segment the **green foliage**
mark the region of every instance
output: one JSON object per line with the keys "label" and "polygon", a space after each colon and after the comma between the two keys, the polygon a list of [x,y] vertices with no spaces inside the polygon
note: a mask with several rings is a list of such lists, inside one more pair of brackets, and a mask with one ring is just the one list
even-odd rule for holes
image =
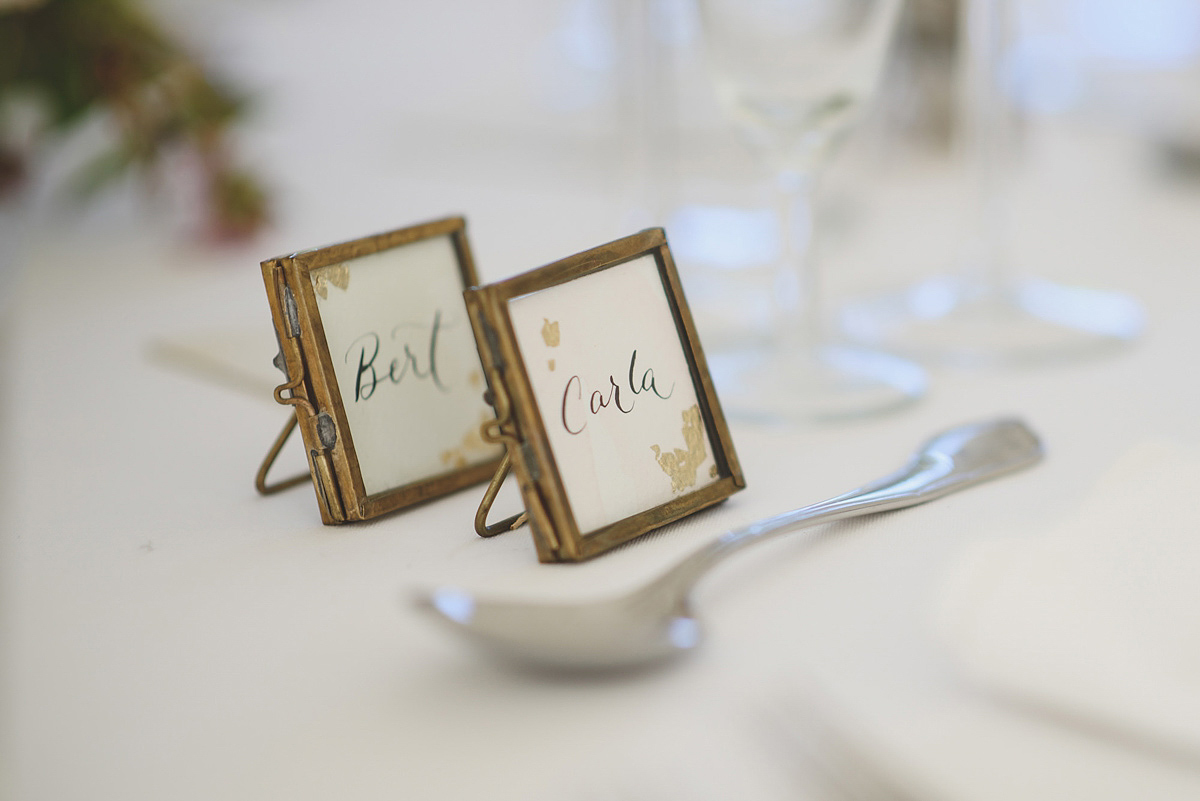
{"label": "green foliage", "polygon": [[[1,101],[14,96],[34,96],[42,103],[50,131],[67,129],[97,110],[107,110],[120,127],[121,139],[111,153],[103,154],[83,171],[76,184],[85,194],[94,192],[133,166],[152,167],[169,147],[185,147],[197,152],[209,188],[210,218],[230,222],[221,228],[250,234],[266,220],[266,196],[252,176],[231,170],[224,155],[226,130],[245,109],[245,99],[212,78],[132,0],[46,0],[29,7],[0,11],[0,115],[8,105]],[[7,167],[0,179],[0,194],[12,184],[2,177],[22,174],[10,162],[19,155],[0,146]]]}

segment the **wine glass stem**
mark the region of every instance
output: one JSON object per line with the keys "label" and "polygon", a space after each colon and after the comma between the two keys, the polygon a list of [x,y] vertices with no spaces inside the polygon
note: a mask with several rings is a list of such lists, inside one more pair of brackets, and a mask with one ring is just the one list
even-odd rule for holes
{"label": "wine glass stem", "polygon": [[966,60],[961,99],[965,157],[972,191],[970,228],[973,241],[969,242],[966,263],[968,281],[986,293],[1001,293],[1012,279],[1007,256],[1007,223],[1005,159],[1008,142],[1004,100],[1001,96],[997,72],[1001,56],[1007,0],[968,0],[965,9]]}
{"label": "wine glass stem", "polygon": [[774,315],[774,345],[780,352],[800,356],[814,352],[822,337],[819,276],[816,267],[816,229],[813,203],[818,175],[812,170],[806,172],[780,171],[776,180],[780,233],[780,256],[772,292]]}

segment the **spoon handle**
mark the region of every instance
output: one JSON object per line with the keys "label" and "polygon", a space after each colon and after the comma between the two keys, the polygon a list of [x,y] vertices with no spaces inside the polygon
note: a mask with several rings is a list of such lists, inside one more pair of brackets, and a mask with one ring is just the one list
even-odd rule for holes
{"label": "spoon handle", "polygon": [[1019,419],[1002,419],[952,428],[933,438],[917,451],[903,468],[885,477],[845,494],[767,518],[728,532],[691,555],[666,574],[662,580],[674,584],[679,593],[685,593],[702,575],[727,556],[748,546],[791,531],[857,516],[913,506],[1035,464],[1042,458],[1043,450],[1037,436]]}

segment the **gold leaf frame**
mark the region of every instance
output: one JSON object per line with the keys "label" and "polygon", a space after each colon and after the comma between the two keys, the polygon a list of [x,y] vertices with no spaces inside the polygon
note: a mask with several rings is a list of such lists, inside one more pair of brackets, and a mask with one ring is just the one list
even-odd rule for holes
{"label": "gold leaf frame", "polygon": [[[655,227],[500,282],[465,291],[466,304],[497,415],[497,422],[485,428],[488,437],[505,442],[507,451],[504,469],[513,466],[540,562],[584,561],[652,530],[724,500],[746,485],[663,230]],[[587,533],[579,531],[567,495],[517,342],[508,302],[530,293],[551,288],[647,255],[653,255],[698,400],[700,415],[713,447],[717,474],[715,482]],[[476,520],[480,534],[492,535],[513,520],[488,528],[484,520],[499,478],[499,474]]]}
{"label": "gold leaf frame", "polygon": [[479,283],[467,238],[465,219],[456,216],[342,243],[264,261],[261,266],[280,351],[278,363],[289,379],[274,390],[277,402],[294,407],[295,414],[272,447],[256,478],[256,486],[264,495],[304,481],[305,475],[268,486],[266,475],[292,428],[300,428],[324,524],[334,524],[368,519],[435,498],[488,479],[498,468],[502,457],[432,475],[373,494],[367,494],[330,355],[315,295],[327,281],[337,285],[336,264],[435,237],[449,236],[455,252],[463,289]]}

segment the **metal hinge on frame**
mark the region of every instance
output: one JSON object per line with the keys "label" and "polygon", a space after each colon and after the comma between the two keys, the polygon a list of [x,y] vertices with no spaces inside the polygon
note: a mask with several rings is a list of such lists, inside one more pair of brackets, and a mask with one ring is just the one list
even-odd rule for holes
{"label": "metal hinge on frame", "polygon": [[301,331],[299,319],[298,309],[293,292],[289,286],[283,285],[283,304],[285,316],[287,333],[289,338],[296,338],[300,336]]}
{"label": "metal hinge on frame", "polygon": [[[345,516],[331,467],[328,463],[328,452],[337,442],[337,432],[333,417],[327,412],[318,412],[313,406],[304,390],[306,366],[300,342],[301,328],[295,294],[285,281],[282,266],[277,263],[271,267],[272,279],[282,312],[284,337],[278,340],[279,351],[273,362],[285,375],[286,381],[275,388],[274,397],[278,403],[296,408],[271,446],[256,474],[255,487],[260,494],[270,495],[315,478],[319,499],[329,517],[338,521],[344,520]],[[312,449],[309,454],[310,472],[296,475],[273,484],[267,482],[268,474],[285,444],[299,423],[301,414],[315,419],[315,430],[322,450]]]}

